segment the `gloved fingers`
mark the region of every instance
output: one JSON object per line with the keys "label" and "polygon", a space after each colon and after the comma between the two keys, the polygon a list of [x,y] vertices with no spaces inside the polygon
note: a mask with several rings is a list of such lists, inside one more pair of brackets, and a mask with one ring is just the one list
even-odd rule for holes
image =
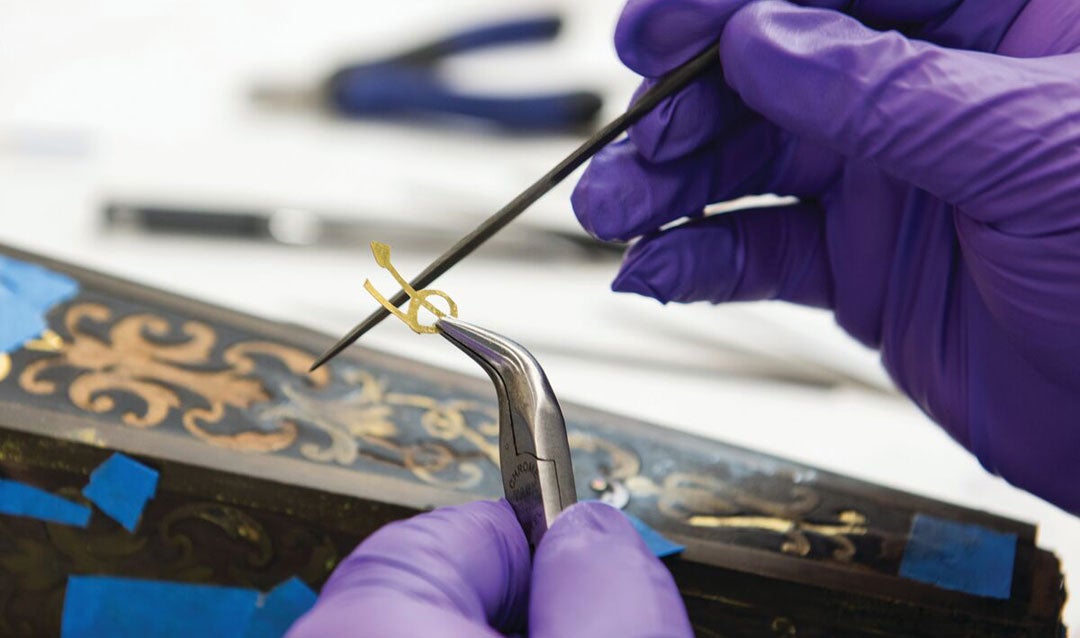
{"label": "gloved fingers", "polygon": [[995,50],[1015,18],[1030,0],[997,0],[991,3],[979,0],[862,0],[855,2],[848,0],[795,0],[796,4],[845,12],[866,25],[879,30],[896,30],[910,37],[954,48],[991,52]]}
{"label": "gloved fingers", "polygon": [[1061,191],[1039,192],[1038,184],[1017,183],[1038,174],[1031,166],[1059,166],[1063,158],[1073,156],[1080,137],[1076,127],[1061,126],[1080,111],[1080,89],[1056,66],[1063,63],[1058,59],[1025,60],[947,49],[907,39],[895,32],[883,33],[869,29],[851,17],[829,10],[803,8],[778,0],[760,0],[739,11],[729,21],[721,39],[721,57],[727,81],[752,109],[795,135],[818,142],[846,156],[872,161],[885,171],[964,209],[992,215],[999,201],[1020,189],[1037,198],[1062,196]]}
{"label": "gloved fingers", "polygon": [[[628,130],[628,135],[642,156],[653,163],[669,161],[688,154],[704,146],[727,131],[751,118],[760,118],[746,107],[737,96],[724,82],[720,68],[716,66],[708,70],[680,91],[662,101]],[[635,94],[633,102],[645,91],[655,84],[655,80],[646,79]]]}
{"label": "gloved fingers", "polygon": [[833,307],[833,280],[825,234],[825,217],[820,207],[806,202],[792,205],[737,211],[695,220],[641,239],[631,247],[612,286],[615,291],[633,292],[654,298],[664,303],[701,301],[720,302],[775,299],[819,307]]}
{"label": "gloved fingers", "polygon": [[1046,376],[1080,396],[1080,368],[1076,365],[1080,354],[1080,334],[1076,329],[1076,309],[1080,307],[1080,277],[1076,276],[1076,258],[1080,253],[1080,234],[1074,230],[1041,234],[1036,240],[1010,232],[999,225],[982,223],[965,216],[956,216],[957,237],[964,252],[965,262],[983,302],[999,327],[1011,337],[1012,348]]}
{"label": "gloved fingers", "polygon": [[462,506],[443,508],[383,527],[362,543],[336,569],[324,587],[315,606],[291,629],[290,638],[364,636],[383,637],[429,635],[472,637],[522,630],[526,619],[530,573],[530,552],[525,536],[510,506],[505,501],[493,502],[481,501]]}
{"label": "gloved fingers", "polygon": [[652,231],[671,221],[687,216],[699,215],[708,204],[747,195],[765,193],[777,181],[775,173],[791,163],[784,161],[784,149],[794,144],[783,132],[763,121],[757,121],[690,154],[667,162],[653,164],[643,157],[632,140],[626,138],[610,145],[595,155],[576,186],[571,198],[574,211],[583,227],[595,236],[607,240],[627,240]]}
{"label": "gloved fingers", "polygon": [[725,24],[734,12],[752,0],[628,0],[618,21],[615,32],[615,46],[621,61],[628,67],[644,77],[657,78],[690,59],[718,40]]}
{"label": "gloved fingers", "polygon": [[285,638],[415,638],[419,636],[437,636],[449,638],[503,638],[504,634],[493,629],[483,622],[463,616],[457,611],[431,604],[426,600],[402,596],[385,589],[371,589],[336,601],[331,608],[319,603],[289,629]]}
{"label": "gloved fingers", "polygon": [[681,598],[670,572],[647,548],[623,514],[610,506],[597,502],[582,502],[563,512],[544,536],[534,558],[531,602],[529,616],[529,635],[533,638],[568,638],[606,636],[633,638],[690,638],[693,633]]}
{"label": "gloved fingers", "polygon": [[[728,21],[736,12],[752,0],[629,0],[620,16],[615,35],[616,50],[624,64],[645,77],[656,78],[687,61],[711,43],[716,42]],[[1028,0],[1000,0],[990,3],[979,0],[832,0],[800,0],[797,4],[846,12],[866,25],[883,30],[898,30],[906,35],[949,47],[985,51],[995,50]]]}

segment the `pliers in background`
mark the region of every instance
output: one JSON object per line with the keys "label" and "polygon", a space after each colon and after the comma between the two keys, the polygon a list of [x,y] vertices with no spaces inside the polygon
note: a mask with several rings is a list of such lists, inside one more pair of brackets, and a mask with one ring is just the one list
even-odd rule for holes
{"label": "pliers in background", "polygon": [[314,92],[269,86],[256,88],[253,94],[257,101],[280,105],[309,105],[314,101],[345,117],[409,117],[458,116],[486,122],[507,130],[531,132],[582,130],[593,121],[603,102],[596,92],[578,91],[524,95],[480,95],[459,91],[440,78],[438,65],[447,56],[500,45],[519,44],[553,39],[561,29],[562,19],[554,14],[488,24],[465,30],[382,60],[347,65],[332,73]]}

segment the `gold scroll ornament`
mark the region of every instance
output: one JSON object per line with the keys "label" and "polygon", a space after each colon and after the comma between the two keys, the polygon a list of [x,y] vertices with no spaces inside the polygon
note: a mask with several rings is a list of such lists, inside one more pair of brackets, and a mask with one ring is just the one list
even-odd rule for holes
{"label": "gold scroll ornament", "polygon": [[[417,291],[402,277],[390,262],[390,246],[373,240],[371,248],[377,264],[389,272],[409,297],[409,304],[406,312],[403,312],[376,290],[370,280],[365,280],[364,287],[384,308],[397,317],[418,334],[431,334],[439,331],[434,324],[427,325],[421,324],[418,315],[421,307],[440,319],[448,314],[452,317],[458,317],[457,304],[444,292],[432,289]],[[442,297],[448,303],[448,313],[445,313],[426,300],[431,296]]]}
{"label": "gold scroll ornament", "polygon": [[[66,310],[64,320],[69,339],[49,330],[24,348],[52,354],[29,362],[19,374],[19,387],[34,395],[50,395],[58,391],[57,381],[48,377],[48,370],[67,367],[77,371],[66,392],[73,405],[93,413],[108,413],[117,407],[113,393],[130,394],[144,401],[144,408],[124,411],[120,420],[130,427],[151,428],[161,424],[173,409],[180,411],[183,428],[211,445],[251,452],[272,452],[291,446],[299,434],[296,424],[283,421],[279,430],[216,433],[204,427],[222,422],[229,408],[244,410],[273,398],[271,393],[253,373],[257,367],[256,357],[274,357],[296,375],[307,368],[311,359],[310,354],[273,342],[247,341],[229,344],[215,357],[217,335],[211,326],[195,321],[185,321],[181,327],[183,342],[167,338],[172,329],[167,319],[146,313],[126,315],[110,325],[114,311],[98,303],[77,303]],[[85,330],[84,321],[108,326],[107,338]],[[327,386],[330,374],[316,372],[309,382],[316,388]]]}

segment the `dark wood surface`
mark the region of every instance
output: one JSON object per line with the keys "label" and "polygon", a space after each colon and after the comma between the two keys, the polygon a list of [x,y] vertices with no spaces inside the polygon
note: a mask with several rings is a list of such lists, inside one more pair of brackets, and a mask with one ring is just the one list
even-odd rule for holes
{"label": "dark wood surface", "polygon": [[[333,339],[295,326],[278,324],[15,251],[2,251],[77,278],[81,291],[48,313],[53,347],[24,348],[11,355],[11,370],[0,382],[0,473],[76,499],[89,471],[116,449],[137,457],[162,472],[160,488],[135,536],[97,515],[87,531],[0,515],[0,635],[54,634],[67,573],[111,573],[267,588],[296,573],[316,588],[351,546],[380,525],[430,507],[498,496],[494,391],[485,382],[356,347],[310,378],[303,371]],[[731,446],[572,405],[565,408],[581,498],[595,497],[588,485],[599,477],[630,492],[628,510],[688,548],[682,557],[668,560],[701,636],[1057,636],[1063,595],[1060,571],[1054,556],[1036,548],[1034,526],[900,492]],[[1017,535],[1017,551],[1010,598],[1000,601],[941,589],[897,575],[912,520],[921,513]]]}

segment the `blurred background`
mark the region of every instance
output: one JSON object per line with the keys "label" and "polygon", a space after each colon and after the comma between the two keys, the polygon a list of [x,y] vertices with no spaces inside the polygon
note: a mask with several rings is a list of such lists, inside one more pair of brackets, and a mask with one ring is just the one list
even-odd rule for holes
{"label": "blurred background", "polygon": [[[388,296],[397,290],[390,276],[376,266],[366,243],[374,238],[392,245],[394,266],[409,279],[471,227],[500,207],[574,148],[594,126],[615,116],[627,105],[638,79],[619,64],[610,41],[620,0],[544,2],[308,0],[304,2],[220,0],[41,0],[0,2],[0,242],[255,314],[316,328],[337,338],[376,307],[361,285],[368,277]],[[827,313],[777,303],[671,306],[608,291],[619,255],[587,241],[568,204],[574,176],[517,220],[497,246],[486,247],[443,276],[436,287],[453,295],[464,318],[518,339],[541,360],[561,400],[576,402],[782,456],[878,483],[1040,524],[1042,544],[1060,553],[1067,575],[1080,572],[1080,521],[988,474],[891,386],[874,354],[843,335]],[[410,113],[359,119],[341,117],[309,90],[305,101],[291,89],[318,89],[342,65],[380,60],[455,31],[549,14],[562,16],[562,28],[554,39],[486,49],[447,58],[439,66],[442,79],[469,95],[592,92],[603,100],[594,122],[527,130],[459,117]],[[475,364],[439,339],[417,337],[396,321],[385,321],[360,343],[479,377]],[[187,225],[184,233],[145,228],[149,208],[159,211],[158,223]],[[1080,625],[1080,610],[1074,602],[1066,614],[1069,625]],[[220,216],[247,211],[246,222]]]}

